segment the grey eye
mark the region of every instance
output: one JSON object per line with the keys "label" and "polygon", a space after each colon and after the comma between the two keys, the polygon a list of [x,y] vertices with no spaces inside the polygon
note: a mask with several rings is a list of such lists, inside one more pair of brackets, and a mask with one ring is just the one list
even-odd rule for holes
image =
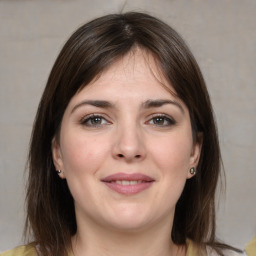
{"label": "grey eye", "polygon": [[96,116],[92,115],[92,116],[87,117],[82,120],[81,123],[83,125],[89,127],[97,127],[103,125],[108,124],[107,120],[104,117],[100,116]]}
{"label": "grey eye", "polygon": [[156,126],[164,127],[174,125],[176,122],[172,119],[170,117],[164,116],[156,116],[152,118],[148,123]]}

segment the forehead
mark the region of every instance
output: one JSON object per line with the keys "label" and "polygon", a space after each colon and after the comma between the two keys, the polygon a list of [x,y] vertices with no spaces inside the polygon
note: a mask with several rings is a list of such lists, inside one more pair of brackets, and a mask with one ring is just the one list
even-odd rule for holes
{"label": "forehead", "polygon": [[118,83],[120,88],[124,87],[128,87],[132,90],[137,89],[138,86],[145,83],[148,85],[148,89],[154,85],[154,91],[162,91],[167,92],[173,96],[173,97],[178,98],[174,89],[171,84],[167,79],[161,68],[160,61],[159,63],[158,58],[148,51],[138,48],[134,48],[128,52],[128,53],[116,60],[110,65],[106,68],[88,84],[79,91],[79,92],[84,89],[88,91],[91,90],[95,90],[96,88],[104,85],[104,90],[110,90],[110,84]]}
{"label": "forehead", "polygon": [[183,111],[187,112],[186,107],[180,99],[176,96],[173,88],[170,83],[168,83],[160,69],[157,62],[152,54],[151,54],[139,50],[133,51],[116,61],[101,73],[99,77],[87,85],[72,97],[67,109],[68,113],[72,109],[86,101],[108,102],[108,105],[116,106],[127,106],[124,108],[129,108],[129,106],[141,106],[149,102],[166,102],[170,101],[175,102],[181,109]]}

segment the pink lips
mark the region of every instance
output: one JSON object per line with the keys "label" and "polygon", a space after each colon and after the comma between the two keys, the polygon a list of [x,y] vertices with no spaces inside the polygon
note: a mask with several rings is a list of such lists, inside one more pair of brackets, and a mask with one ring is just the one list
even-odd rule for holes
{"label": "pink lips", "polygon": [[125,173],[118,173],[108,176],[101,180],[103,182],[111,189],[121,194],[130,195],[138,193],[148,188],[153,184],[154,180],[154,179],[146,175],[138,173],[129,174]]}

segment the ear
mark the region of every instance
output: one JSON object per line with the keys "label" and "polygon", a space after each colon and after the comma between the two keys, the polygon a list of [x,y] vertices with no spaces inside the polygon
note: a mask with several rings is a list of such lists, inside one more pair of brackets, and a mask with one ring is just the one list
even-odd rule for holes
{"label": "ear", "polygon": [[197,136],[197,140],[194,144],[192,148],[190,159],[189,168],[187,176],[188,179],[193,177],[194,175],[190,173],[190,169],[194,167],[196,169],[200,158],[202,145],[203,141],[203,135],[202,133],[198,133]]}
{"label": "ear", "polygon": [[64,179],[65,177],[64,167],[62,157],[61,151],[59,143],[56,138],[55,136],[52,140],[52,144],[51,146],[52,152],[52,156],[56,171],[57,170],[61,170],[61,173],[59,175],[60,178]]}

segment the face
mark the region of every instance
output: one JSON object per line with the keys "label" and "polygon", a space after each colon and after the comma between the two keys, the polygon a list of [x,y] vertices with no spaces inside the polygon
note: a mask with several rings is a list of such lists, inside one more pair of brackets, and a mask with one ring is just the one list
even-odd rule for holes
{"label": "face", "polygon": [[54,139],[52,145],[53,157],[56,169],[63,170],[59,177],[66,179],[75,203],[75,208],[78,225],[82,223],[93,223],[103,227],[124,230],[135,230],[152,227],[161,223],[169,226],[173,219],[176,204],[184,187],[187,178],[191,178],[190,168],[196,166],[199,158],[200,150],[200,145],[193,142],[190,119],[188,110],[184,103],[168,91],[162,84],[163,83],[172,90],[172,86],[160,75],[152,56],[138,50],[134,53],[127,55],[113,64],[97,79],[78,92],[71,100],[64,113],[58,142]]}

